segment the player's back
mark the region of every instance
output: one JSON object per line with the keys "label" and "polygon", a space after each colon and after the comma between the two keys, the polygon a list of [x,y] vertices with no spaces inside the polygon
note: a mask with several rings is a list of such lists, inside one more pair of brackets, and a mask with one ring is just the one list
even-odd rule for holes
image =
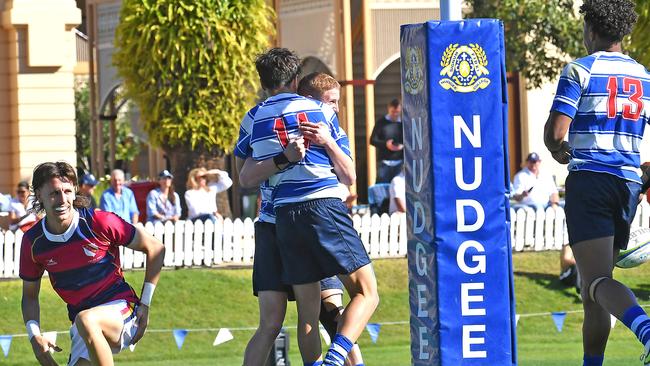
{"label": "player's back", "polygon": [[569,132],[569,143],[572,149],[572,158],[569,170],[586,170],[610,173],[629,180],[639,181],[639,150],[645,126],[650,117],[650,96],[645,95],[645,91],[650,91],[650,76],[645,68],[630,57],[617,52],[597,52],[568,64],[561,77],[553,109],[573,117]]}
{"label": "player's back", "polygon": [[[328,106],[314,100],[293,94],[283,93],[269,98],[260,106],[255,115],[251,137],[252,155],[255,160],[264,160],[272,157],[282,152],[291,141],[301,136],[299,126],[300,122],[324,123],[328,126],[330,133],[340,147],[349,155],[349,145],[346,134],[339,127],[335,112]],[[297,163],[290,164],[287,168],[268,179],[274,188],[274,206],[295,202],[301,202],[319,198],[338,197],[337,193],[338,179],[332,170],[333,166],[325,148],[305,141],[307,150],[304,159]]]}

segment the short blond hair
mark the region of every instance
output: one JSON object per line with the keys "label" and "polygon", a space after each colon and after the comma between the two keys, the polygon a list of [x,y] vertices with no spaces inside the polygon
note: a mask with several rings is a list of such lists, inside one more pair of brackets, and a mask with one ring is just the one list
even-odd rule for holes
{"label": "short blond hair", "polygon": [[320,100],[325,92],[334,89],[339,89],[341,86],[338,81],[328,74],[318,72],[314,72],[303,77],[300,81],[298,86],[297,93],[302,96],[310,96],[315,99]]}

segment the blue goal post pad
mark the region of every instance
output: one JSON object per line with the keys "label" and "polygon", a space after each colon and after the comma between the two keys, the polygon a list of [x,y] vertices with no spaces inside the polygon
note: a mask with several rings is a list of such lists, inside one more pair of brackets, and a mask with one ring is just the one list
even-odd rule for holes
{"label": "blue goal post pad", "polygon": [[508,157],[507,152],[507,88],[502,21],[490,19],[473,19],[461,21],[431,21],[421,24],[402,25],[401,30],[401,63],[407,204],[411,347],[412,365],[516,365],[515,310],[510,234]]}

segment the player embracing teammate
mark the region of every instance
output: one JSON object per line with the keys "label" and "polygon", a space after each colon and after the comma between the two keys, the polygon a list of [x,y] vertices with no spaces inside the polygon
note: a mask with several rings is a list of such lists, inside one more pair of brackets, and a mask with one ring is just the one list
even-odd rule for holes
{"label": "player embracing teammate", "polygon": [[[569,238],[582,282],[581,294],[584,308],[583,336],[584,366],[601,366],[610,329],[610,313],[633,331],[646,349],[640,359],[644,365],[650,365],[650,320],[630,289],[612,278],[613,267],[619,251],[627,246],[630,228],[642,190],[639,150],[645,127],[650,117],[650,104],[646,93],[650,90],[650,75],[644,67],[622,52],[621,43],[624,36],[630,33],[637,19],[634,2],[630,0],[585,0],[580,10],[584,17],[584,42],[589,55],[568,64],[562,73],[549,119],[545,127],[544,139],[547,147],[557,161],[568,165],[569,173],[566,182],[566,216]],[[563,141],[568,130],[569,142]]]}
{"label": "player embracing teammate", "polygon": [[[355,181],[356,175],[349,151],[347,136],[340,128],[334,110],[327,105],[295,94],[300,70],[300,59],[288,49],[274,48],[258,57],[256,65],[262,86],[271,96],[258,106],[255,112],[249,138],[250,157],[246,159],[240,171],[240,183],[245,186],[254,186],[267,180],[272,189],[272,202],[275,212],[277,244],[281,259],[281,282],[293,286],[298,308],[298,342],[304,365],[343,365],[347,355],[373,313],[379,301],[375,277],[369,258],[340,197],[339,181],[348,186]],[[351,300],[340,319],[337,333],[326,356],[322,361],[318,322],[320,303],[320,280],[338,274],[350,294]]]}

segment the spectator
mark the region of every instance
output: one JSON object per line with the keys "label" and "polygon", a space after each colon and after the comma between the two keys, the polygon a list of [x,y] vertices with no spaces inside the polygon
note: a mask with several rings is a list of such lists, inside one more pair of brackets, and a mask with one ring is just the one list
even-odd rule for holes
{"label": "spectator", "polygon": [[100,201],[100,208],[102,211],[113,212],[129,223],[134,224],[138,222],[139,211],[136,205],[135,197],[131,189],[125,186],[124,185],[125,178],[123,170],[116,169],[111,172],[110,187],[103,192]]}
{"label": "spectator", "polygon": [[37,220],[37,218],[35,214],[31,212],[33,200],[33,197],[30,196],[29,183],[25,181],[18,182],[16,193],[16,198],[11,200],[9,214],[9,220],[10,224],[9,228],[12,232],[21,229],[25,231],[31,227]]}
{"label": "spectator", "polygon": [[[207,170],[204,168],[195,168],[190,171],[187,182],[187,190],[184,195],[188,211],[188,220],[210,220],[215,221],[222,218],[217,209],[216,198],[217,194],[226,190],[232,186],[232,181],[227,172],[217,169]],[[208,177],[217,177],[213,182],[208,183]]]}
{"label": "spectator", "polygon": [[399,212],[403,213],[406,212],[405,191],[405,178],[403,170],[396,176],[391,180],[390,187],[390,200],[389,213]]}
{"label": "spectator", "polygon": [[95,186],[99,183],[96,179],[93,174],[85,174],[81,177],[79,189],[79,194],[89,197],[90,201],[90,208],[93,210],[97,209],[97,205],[96,200],[94,196],[94,192]]}
{"label": "spectator", "polygon": [[373,129],[370,139],[370,143],[377,148],[377,172],[376,183],[388,183],[402,170],[403,160],[403,134],[401,118],[401,104],[398,99],[394,99],[387,106],[388,113],[377,121]]}
{"label": "spectator", "polygon": [[543,209],[549,206],[556,207],[559,203],[559,197],[556,185],[552,177],[540,172],[541,159],[537,153],[531,152],[526,159],[526,164],[522,170],[515,174],[513,185],[514,193],[513,198],[519,203],[526,205],[535,209]]}
{"label": "spectator", "polygon": [[147,221],[154,223],[159,222],[164,223],[167,221],[176,222],[180,218],[181,212],[180,200],[179,195],[175,192],[173,182],[173,176],[168,170],[164,170],[159,173],[158,179],[159,187],[154,189],[148,193],[146,201],[147,207]]}

